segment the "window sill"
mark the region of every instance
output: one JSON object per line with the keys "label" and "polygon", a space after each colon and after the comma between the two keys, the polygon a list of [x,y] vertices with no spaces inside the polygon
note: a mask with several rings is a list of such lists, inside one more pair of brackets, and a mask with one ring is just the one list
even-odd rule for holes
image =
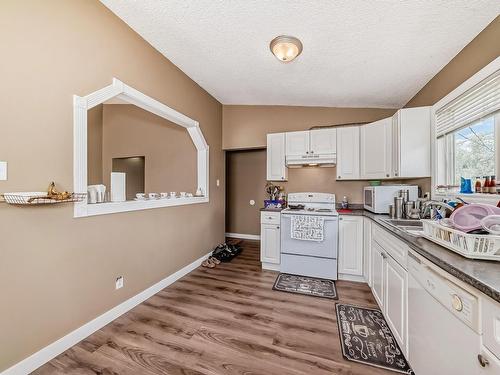
{"label": "window sill", "polygon": [[94,204],[89,204],[85,202],[75,204],[74,213],[75,218],[101,215],[117,213],[134,211],[158,208],[178,206],[193,204],[208,203],[210,199],[207,197],[190,197],[186,198],[164,199],[137,201],[115,202],[110,202]]}
{"label": "window sill", "polygon": [[500,200],[500,194],[490,194],[474,193],[470,194],[452,193],[441,193],[435,192],[434,195],[435,199],[454,199],[458,197],[469,203],[483,203],[496,205]]}

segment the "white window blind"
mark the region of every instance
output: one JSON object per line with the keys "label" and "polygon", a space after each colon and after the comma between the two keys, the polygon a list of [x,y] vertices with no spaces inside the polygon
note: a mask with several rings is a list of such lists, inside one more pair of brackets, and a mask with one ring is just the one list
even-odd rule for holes
{"label": "white window blind", "polygon": [[495,112],[500,109],[500,69],[440,109],[436,113],[436,132],[438,137],[456,130],[481,118]]}

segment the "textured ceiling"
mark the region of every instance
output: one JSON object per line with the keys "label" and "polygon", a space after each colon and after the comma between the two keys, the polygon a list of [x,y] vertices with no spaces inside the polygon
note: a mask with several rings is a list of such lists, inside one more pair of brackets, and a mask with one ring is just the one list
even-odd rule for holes
{"label": "textured ceiling", "polygon": [[[301,0],[171,0],[100,0],[152,45],[223,104],[294,105],[348,107],[401,107],[486,26],[500,11],[500,0],[414,0],[410,1],[392,0],[379,1],[367,0]],[[303,54],[291,63],[285,64],[278,61],[269,51],[269,42],[280,33],[298,37],[304,44]]]}

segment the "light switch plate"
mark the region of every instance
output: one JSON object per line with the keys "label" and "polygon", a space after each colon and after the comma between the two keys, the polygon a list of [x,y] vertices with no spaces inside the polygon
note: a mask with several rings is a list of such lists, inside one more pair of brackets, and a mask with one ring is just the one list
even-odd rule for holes
{"label": "light switch plate", "polygon": [[5,161],[0,161],[0,180],[4,180],[3,181],[7,180],[7,162]]}

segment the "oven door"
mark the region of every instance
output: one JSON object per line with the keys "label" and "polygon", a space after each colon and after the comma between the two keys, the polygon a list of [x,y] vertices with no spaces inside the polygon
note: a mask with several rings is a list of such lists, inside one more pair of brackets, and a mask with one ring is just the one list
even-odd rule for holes
{"label": "oven door", "polygon": [[324,239],[320,242],[314,241],[291,239],[291,215],[285,214],[281,214],[281,254],[291,254],[308,256],[326,258],[337,258],[338,228],[338,216],[320,216],[324,218]]}
{"label": "oven door", "polygon": [[364,208],[370,211],[375,212],[375,189],[372,187],[364,187],[364,194],[363,198]]}

